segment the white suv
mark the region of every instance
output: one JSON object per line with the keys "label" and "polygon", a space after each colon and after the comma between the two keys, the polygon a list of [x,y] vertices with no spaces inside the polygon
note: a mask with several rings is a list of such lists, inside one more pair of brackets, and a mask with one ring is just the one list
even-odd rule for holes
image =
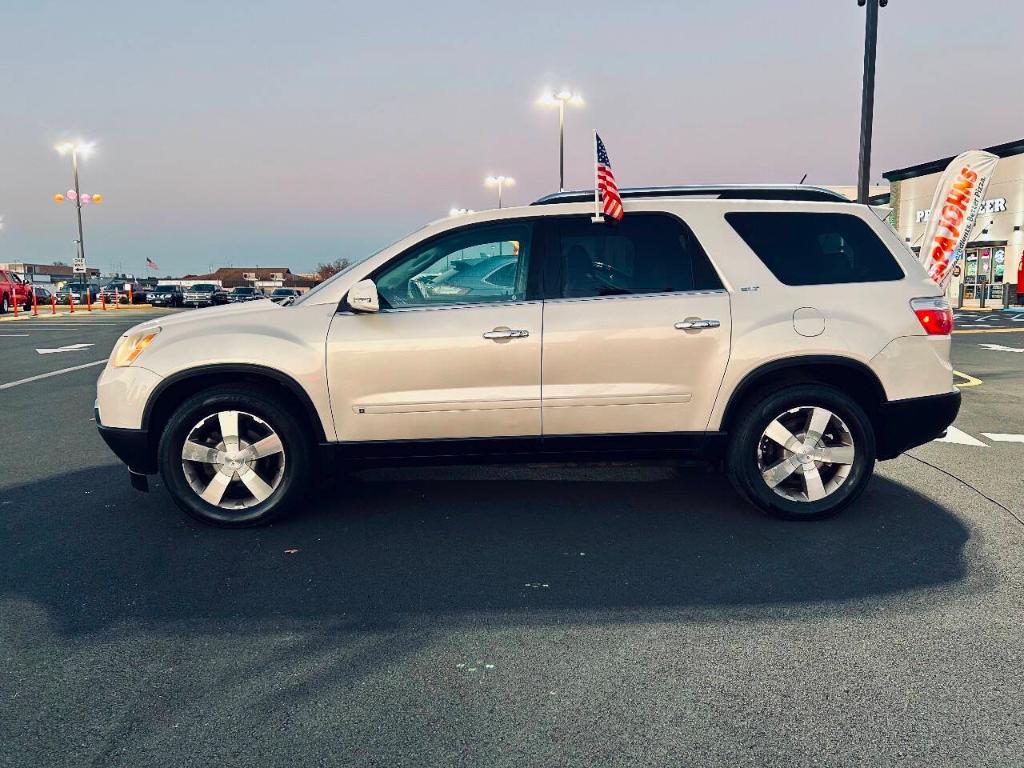
{"label": "white suv", "polygon": [[339,274],[287,305],[256,301],[165,317],[137,326],[120,338],[98,383],[96,422],[107,444],[128,464],[135,487],[147,488],[146,474],[160,473],[169,492],[188,514],[227,527],[263,523],[299,501],[319,477],[335,466],[362,467],[391,463],[702,458],[722,462],[739,493],[758,508],[780,517],[813,518],[840,510],[864,491],[876,461],[942,435],[960,408],[949,359],[952,314],[943,294],[877,213],[821,189],[802,187],[683,187],[624,190],[625,217],[619,225],[591,222],[590,193],[558,193],[531,205],[440,220]]}

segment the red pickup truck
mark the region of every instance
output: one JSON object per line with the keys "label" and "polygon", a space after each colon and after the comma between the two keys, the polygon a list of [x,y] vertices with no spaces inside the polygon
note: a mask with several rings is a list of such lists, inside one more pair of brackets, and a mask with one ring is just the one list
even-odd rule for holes
{"label": "red pickup truck", "polygon": [[20,276],[12,272],[0,269],[0,314],[7,313],[15,303],[27,310],[31,309],[32,299],[32,293],[30,285],[24,281]]}

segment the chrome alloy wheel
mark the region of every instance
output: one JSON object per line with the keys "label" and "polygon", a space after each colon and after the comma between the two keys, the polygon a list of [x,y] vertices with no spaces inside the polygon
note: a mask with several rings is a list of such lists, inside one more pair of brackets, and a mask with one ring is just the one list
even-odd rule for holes
{"label": "chrome alloy wheel", "polygon": [[856,453],[852,435],[846,424],[834,413],[823,407],[802,406],[788,410],[773,420],[764,431],[758,443],[757,456],[758,468],[765,482],[776,494],[792,501],[805,502],[819,501],[834,493],[845,481],[850,474]]}
{"label": "chrome alloy wheel", "polygon": [[279,486],[284,476],[285,464],[284,448],[279,436],[266,422],[251,414],[240,411],[221,411],[204,418],[191,429],[182,448],[181,457],[185,478],[194,491],[205,501],[222,509],[233,510],[249,508],[266,500]]}

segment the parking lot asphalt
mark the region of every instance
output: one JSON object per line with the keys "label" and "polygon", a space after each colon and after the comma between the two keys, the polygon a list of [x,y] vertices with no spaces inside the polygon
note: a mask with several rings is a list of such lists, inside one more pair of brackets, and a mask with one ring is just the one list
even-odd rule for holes
{"label": "parking lot asphalt", "polygon": [[[158,482],[148,496],[129,489],[124,469],[102,444],[90,419],[98,365],[0,389],[0,544],[0,763],[13,766],[286,765],[473,766],[682,765],[1022,765],[1024,545],[1024,443],[992,438],[1024,434],[1024,353],[986,347],[1024,348],[1024,333],[955,335],[953,365],[963,376],[964,408],[950,437],[880,465],[864,498],[840,517],[812,524],[771,521],[743,505],[715,471],[635,466],[441,468],[363,472],[319,493],[301,513],[260,530],[225,531],[204,527],[180,515]],[[58,319],[0,324],[0,385],[104,358],[123,329],[150,316],[126,314],[111,325],[104,315],[58,331]],[[34,350],[92,343],[92,347],[40,355]]]}

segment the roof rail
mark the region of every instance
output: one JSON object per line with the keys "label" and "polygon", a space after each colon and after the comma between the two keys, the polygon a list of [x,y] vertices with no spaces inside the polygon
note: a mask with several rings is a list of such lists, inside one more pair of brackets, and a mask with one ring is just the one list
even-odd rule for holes
{"label": "roof rail", "polygon": [[[663,197],[709,197],[722,200],[768,200],[791,201],[852,202],[840,193],[821,187],[802,185],[684,185],[680,186],[656,186],[619,189],[620,197],[624,199]],[[546,195],[535,201],[532,205],[546,205],[564,203],[575,203],[592,201],[594,197],[593,189],[559,192]]]}

